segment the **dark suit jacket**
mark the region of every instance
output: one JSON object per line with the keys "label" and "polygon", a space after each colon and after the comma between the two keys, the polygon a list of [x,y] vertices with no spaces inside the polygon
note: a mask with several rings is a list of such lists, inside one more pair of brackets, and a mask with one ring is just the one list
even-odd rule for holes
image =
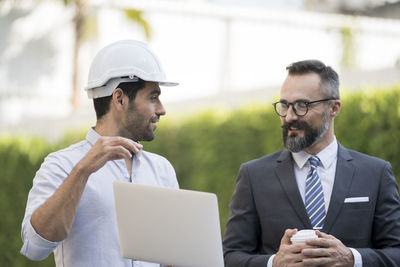
{"label": "dark suit jacket", "polygon": [[[245,266],[258,267],[266,267],[269,257],[277,252],[284,232],[286,228],[312,229],[294,176],[293,161],[290,151],[283,150],[243,164],[240,169],[230,206],[231,211],[223,240],[225,264],[229,267]],[[398,188],[389,163],[377,158],[346,149],[339,145],[335,179],[329,207],[322,231],[332,235],[339,239],[347,246],[357,249],[362,256],[363,266],[400,266],[400,202]],[[345,198],[351,197],[369,197],[369,202],[351,203],[344,203]]]}

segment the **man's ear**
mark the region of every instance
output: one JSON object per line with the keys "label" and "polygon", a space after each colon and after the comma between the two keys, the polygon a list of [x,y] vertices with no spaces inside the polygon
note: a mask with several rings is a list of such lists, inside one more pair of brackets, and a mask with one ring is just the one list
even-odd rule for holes
{"label": "man's ear", "polygon": [[332,117],[336,117],[338,114],[341,108],[341,101],[339,100],[333,100],[332,103],[330,110],[331,111],[330,113]]}
{"label": "man's ear", "polygon": [[121,88],[116,88],[113,93],[112,96],[112,101],[111,101],[113,106],[118,110],[123,110],[127,104],[127,97],[123,92]]}

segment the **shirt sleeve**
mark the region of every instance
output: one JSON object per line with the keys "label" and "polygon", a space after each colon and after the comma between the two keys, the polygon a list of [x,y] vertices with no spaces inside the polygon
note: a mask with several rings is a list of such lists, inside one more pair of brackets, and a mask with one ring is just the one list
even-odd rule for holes
{"label": "shirt sleeve", "polygon": [[350,248],[351,251],[354,257],[354,263],[353,267],[360,267],[364,266],[362,264],[362,259],[361,255],[356,249],[352,248]]}
{"label": "shirt sleeve", "polygon": [[29,219],[23,227],[22,232],[22,237],[24,241],[22,248],[20,252],[27,257],[32,260],[42,260],[48,257],[49,254],[58,246],[60,242],[52,242],[45,239],[38,234],[37,233],[31,224]]}
{"label": "shirt sleeve", "polygon": [[175,171],[171,163],[166,159],[162,157],[161,160],[162,158],[163,164],[162,162],[163,167],[162,171],[161,176],[163,176],[163,180],[165,181],[165,186],[171,188],[179,189],[179,185],[177,179]]}
{"label": "shirt sleeve", "polygon": [[179,189],[179,185],[177,179],[175,171],[172,165],[168,162],[170,166],[170,171],[169,169],[170,174],[169,176],[171,180],[170,179],[170,184],[172,188]]}
{"label": "shirt sleeve", "polygon": [[24,218],[22,223],[21,238],[22,236],[23,245],[20,253],[32,260],[41,260],[46,258],[58,246],[60,242],[52,242],[40,236],[35,230],[31,224],[31,217],[34,211],[42,205],[48,198],[52,196],[68,175],[71,172],[66,170],[61,162],[61,158],[57,156],[57,152],[49,155],[45,160],[36,174],[35,178],[33,180],[33,185],[29,193]]}
{"label": "shirt sleeve", "polygon": [[270,256],[267,264],[267,267],[273,267],[273,260],[275,256],[275,254],[274,254]]}

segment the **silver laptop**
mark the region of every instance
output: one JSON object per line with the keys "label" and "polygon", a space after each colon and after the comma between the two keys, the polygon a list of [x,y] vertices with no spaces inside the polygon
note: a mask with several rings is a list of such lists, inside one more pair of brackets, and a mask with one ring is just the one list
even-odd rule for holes
{"label": "silver laptop", "polygon": [[152,262],[180,267],[203,267],[207,266],[218,267],[224,267],[217,198],[215,194],[195,191],[174,189],[121,182],[114,182],[114,193],[121,251],[122,257],[143,261]]}

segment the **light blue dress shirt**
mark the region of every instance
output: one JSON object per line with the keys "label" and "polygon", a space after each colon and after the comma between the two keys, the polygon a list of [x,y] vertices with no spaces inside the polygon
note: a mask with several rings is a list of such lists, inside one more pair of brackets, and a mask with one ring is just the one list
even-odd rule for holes
{"label": "light blue dress shirt", "polygon": [[32,213],[52,195],[69,175],[74,167],[87,153],[100,137],[94,130],[90,129],[85,140],[59,151],[49,154],[42,164],[33,181],[33,186],[29,193],[25,214],[22,224],[22,232],[23,246],[21,250],[22,254],[33,260],[40,260],[46,258],[53,250],[57,267],[77,267],[100,266],[130,267],[134,266],[141,267],[159,267],[159,264],[135,261],[122,258],[120,252],[119,241],[114,202],[113,187],[113,181],[123,181],[158,186],[173,188],[178,188],[178,185],[175,172],[171,164],[164,158],[158,155],[143,151],[135,155],[132,166],[132,178],[130,176],[124,159],[108,161],[100,170],[90,175],[78,206],[75,218],[69,234],[66,239],[60,242],[51,242],[38,235],[32,226],[30,220]]}

